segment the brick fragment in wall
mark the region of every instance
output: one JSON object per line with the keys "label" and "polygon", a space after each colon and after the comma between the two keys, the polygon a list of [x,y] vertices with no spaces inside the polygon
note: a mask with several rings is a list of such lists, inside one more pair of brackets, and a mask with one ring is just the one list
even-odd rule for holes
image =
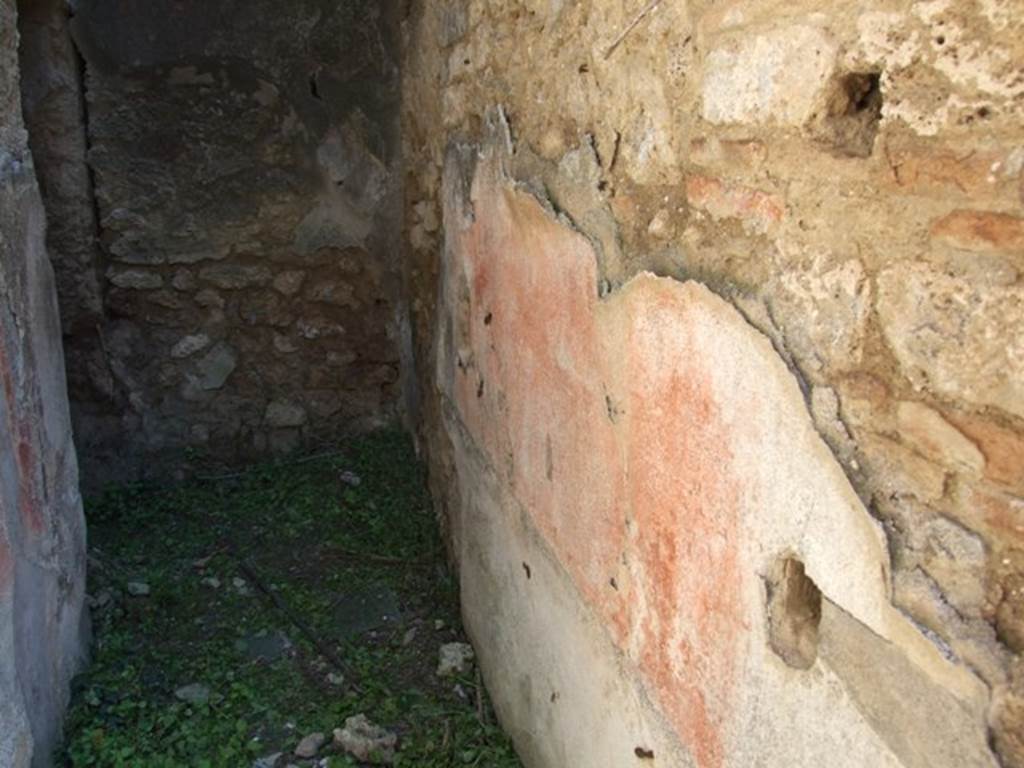
{"label": "brick fragment in wall", "polygon": [[1005,488],[1018,495],[1024,496],[1024,437],[1019,432],[1002,425],[989,418],[960,413],[948,414],[948,419],[979,448],[985,459],[984,476],[990,481]]}
{"label": "brick fragment in wall", "polygon": [[965,524],[976,530],[985,532],[990,540],[995,543],[1004,542],[1009,546],[1024,547],[1024,498],[1010,494],[979,484],[964,483],[956,489],[955,506],[950,509],[955,514],[963,516]]}
{"label": "brick fragment in wall", "polygon": [[884,154],[886,163],[877,167],[881,183],[896,193],[948,200],[963,200],[975,205],[979,200],[1012,201],[1017,197],[1016,183],[1021,177],[1021,170],[1017,157],[1024,154],[1020,148],[994,150],[986,148],[966,149],[957,143],[910,141],[900,135],[885,138]]}
{"label": "brick fragment in wall", "polygon": [[784,204],[779,197],[760,190],[733,184],[723,180],[695,174],[686,180],[687,201],[693,206],[707,212],[714,219],[736,219],[747,229],[753,233],[765,234],[782,220],[784,213]]}
{"label": "brick fragment in wall", "polygon": [[945,465],[977,474],[983,471],[986,459],[976,445],[932,408],[917,402],[901,401],[896,406],[897,424],[901,437],[923,456]]}
{"label": "brick fragment in wall", "polygon": [[932,239],[966,250],[984,252],[994,251],[1021,254],[1024,258],[1024,218],[1014,215],[1004,213],[972,210],[956,210],[935,221],[931,228]]}

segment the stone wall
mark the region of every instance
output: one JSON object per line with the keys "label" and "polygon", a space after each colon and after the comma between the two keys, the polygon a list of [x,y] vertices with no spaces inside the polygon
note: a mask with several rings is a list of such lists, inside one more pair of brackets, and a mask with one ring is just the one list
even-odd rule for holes
{"label": "stone wall", "polygon": [[62,714],[69,696],[69,681],[81,663],[86,631],[84,607],[85,535],[68,406],[54,278],[44,244],[44,212],[22,121],[18,82],[16,12],[13,0],[0,0],[0,765],[21,768],[50,765],[50,751],[59,739]]}
{"label": "stone wall", "polygon": [[404,26],[405,265],[415,349],[420,433],[462,578],[465,616],[503,720],[530,766],[641,764],[651,751],[668,765],[1024,765],[1024,314],[1020,272],[1024,267],[1024,10],[1018,2],[631,2],[412,2]]}
{"label": "stone wall", "polygon": [[[51,221],[83,224],[68,238],[59,226],[51,229],[50,248],[61,276],[67,331],[81,319],[94,332],[68,335],[72,406],[84,477],[93,489],[104,481],[167,476],[195,453],[228,461],[306,445],[393,419],[398,399],[398,214],[397,63],[391,58],[396,20],[388,2],[313,0],[283,4],[252,1],[112,3],[76,2],[71,31],[83,61],[88,157],[96,215],[87,238],[88,216],[68,220],[82,200],[46,190]],[[32,129],[47,179],[61,176],[54,164],[68,155],[75,114],[44,109],[58,102],[44,76],[27,82],[29,100],[42,105]],[[43,71],[57,69],[64,51],[39,45]]]}

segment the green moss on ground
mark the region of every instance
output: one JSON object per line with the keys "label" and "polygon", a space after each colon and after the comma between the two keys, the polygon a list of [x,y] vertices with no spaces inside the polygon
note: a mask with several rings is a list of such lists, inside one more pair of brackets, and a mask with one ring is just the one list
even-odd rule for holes
{"label": "green moss on ground", "polygon": [[[447,569],[420,466],[405,435],[389,431],[353,441],[338,454],[294,462],[261,465],[236,476],[187,484],[172,489],[118,488],[87,506],[90,528],[90,594],[95,604],[93,660],[88,672],[76,680],[66,745],[57,763],[72,766],[247,767],[268,756],[283,753],[277,764],[354,766],[358,764],[328,743],[315,761],[294,758],[292,751],[304,735],[318,731],[328,735],[349,717],[361,713],[400,736],[396,767],[484,766],[498,768],[520,765],[474,677],[440,680],[435,673],[439,646],[464,638],[459,621],[456,586]],[[400,621],[348,636],[339,627],[337,601],[368,586],[393,590],[403,615]],[[251,579],[252,574],[349,667],[345,684],[329,678],[339,672]],[[293,646],[275,661],[251,658],[238,641],[281,632]],[[177,699],[174,691],[196,683],[211,692],[206,703],[192,704]],[[131,583],[147,584],[149,596],[129,595]],[[342,478],[349,471],[361,480],[355,487]]]}

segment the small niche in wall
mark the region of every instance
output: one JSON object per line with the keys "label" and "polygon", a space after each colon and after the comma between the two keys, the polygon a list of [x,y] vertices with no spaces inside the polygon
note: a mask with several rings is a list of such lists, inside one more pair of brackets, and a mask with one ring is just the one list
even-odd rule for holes
{"label": "small niche in wall", "polygon": [[880,72],[852,72],[840,76],[834,81],[822,114],[818,118],[812,130],[817,139],[827,145],[835,154],[848,157],[869,157],[872,153],[881,118],[883,100]]}
{"label": "small niche in wall", "polygon": [[769,642],[771,648],[787,665],[796,669],[810,669],[817,657],[819,628],[821,616],[822,593],[807,574],[803,563],[795,557],[787,556],[776,561],[765,580],[766,586]]}

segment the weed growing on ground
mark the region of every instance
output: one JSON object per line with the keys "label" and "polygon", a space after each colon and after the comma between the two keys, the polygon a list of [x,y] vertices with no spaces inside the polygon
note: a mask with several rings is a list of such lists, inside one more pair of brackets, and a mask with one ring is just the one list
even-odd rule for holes
{"label": "weed growing on ground", "polygon": [[[507,738],[501,733],[475,676],[441,680],[435,674],[439,645],[463,639],[459,621],[456,586],[446,567],[421,468],[405,435],[388,431],[354,441],[337,454],[301,461],[268,463],[220,480],[192,482],[169,490],[130,486],[113,489],[86,506],[90,527],[90,596],[93,603],[94,641],[92,665],[76,682],[66,741],[58,765],[230,768],[275,764],[267,759],[281,752],[276,764],[358,766],[330,742],[330,733],[359,712],[400,736],[395,766],[512,768],[519,765]],[[366,592],[390,596],[401,616],[373,627],[376,618],[340,613],[347,596]],[[303,736],[319,730],[329,741],[315,760],[300,760],[291,754]],[[347,680],[342,681],[323,649],[344,663]],[[308,629],[300,631],[289,615]]]}

